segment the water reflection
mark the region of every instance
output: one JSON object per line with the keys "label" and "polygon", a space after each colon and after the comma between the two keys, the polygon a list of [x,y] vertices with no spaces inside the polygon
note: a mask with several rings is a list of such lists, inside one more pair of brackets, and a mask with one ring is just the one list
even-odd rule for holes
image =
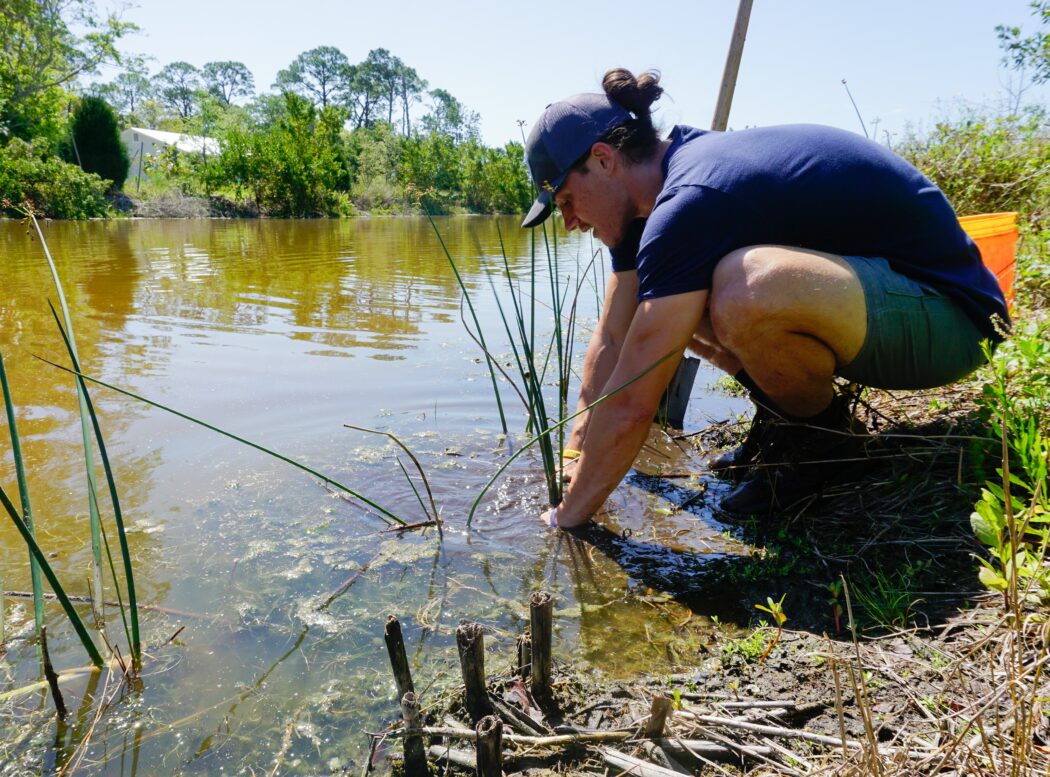
{"label": "water reflection", "polygon": [[[346,423],[394,432],[420,456],[448,528],[444,545],[431,535],[393,535],[360,505],[344,501],[304,474],[169,415],[101,389],[92,391],[113,461],[137,566],[140,601],[160,607],[143,614],[151,651],[141,691],[112,699],[96,678],[72,683],[67,702],[77,717],[59,729],[43,696],[0,704],[0,726],[23,733],[11,756],[30,771],[52,774],[79,757],[93,774],[135,774],[141,763],[157,774],[270,771],[279,752],[287,771],[306,773],[356,766],[367,754],[361,727],[377,727],[397,713],[380,639],[386,614],[399,615],[420,688],[455,670],[454,628],[461,617],[481,621],[493,631],[492,650],[510,656],[530,592],[543,586],[557,595],[557,651],[616,672],[674,664],[669,635],[703,634],[711,597],[718,598],[716,560],[740,552],[708,511],[702,482],[656,488],[641,475],[616,493],[604,532],[581,540],[546,531],[536,520],[546,494],[535,456],[523,455],[483,503],[472,533],[464,530],[465,515],[477,491],[506,456],[483,360],[459,320],[460,289],[433,230],[424,219],[378,219],[347,221],[190,221],[51,223],[45,231],[64,282],[85,371],[281,451],[361,491],[409,519],[419,512],[417,498],[398,470],[394,443],[342,427]],[[65,363],[64,350],[46,303],[55,294],[38,245],[17,222],[0,222],[0,343],[12,382],[41,537],[70,593],[87,593],[86,498],[74,384],[33,355]],[[545,246],[533,247],[513,219],[447,218],[438,224],[488,331],[502,332],[487,273],[502,273],[501,236],[512,274],[526,280],[536,262],[538,290],[548,289]],[[0,566],[7,589],[28,588],[26,555],[12,527],[0,523]],[[18,641],[4,659],[0,694],[35,678],[34,647]],[[559,280],[591,261],[589,240],[558,237]],[[644,473],[682,469],[685,453],[656,432]],[[79,646],[55,619],[51,654],[60,668],[83,664]],[[603,278],[599,272],[581,294],[578,336],[587,341]],[[733,404],[700,403],[692,411],[695,426],[706,412],[724,418]],[[524,439],[524,422],[507,391],[513,445]],[[320,610],[316,604],[365,566],[351,588]],[[550,330],[549,311],[537,304],[537,331]],[[10,452],[2,444],[2,472],[11,473]],[[497,357],[511,361],[507,345],[496,343]]]}

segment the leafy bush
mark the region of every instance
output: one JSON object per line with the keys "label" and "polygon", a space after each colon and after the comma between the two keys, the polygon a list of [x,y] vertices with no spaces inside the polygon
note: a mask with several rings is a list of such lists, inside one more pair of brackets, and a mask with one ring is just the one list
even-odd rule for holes
{"label": "leafy bush", "polygon": [[262,129],[232,130],[226,137],[221,156],[215,167],[216,182],[240,192],[245,189],[251,192],[261,211],[269,215],[299,217],[343,215],[350,206],[345,194],[349,189],[349,176],[346,155],[341,138],[342,112],[331,107],[318,110],[306,100],[294,94],[284,94],[286,110],[274,125]]}
{"label": "leafy bush", "polygon": [[1050,328],[1045,320],[1016,325],[1011,337],[991,357],[985,370],[982,402],[994,439],[1001,444],[1003,460],[998,482],[988,482],[971,517],[971,524],[978,539],[987,549],[989,558],[981,558],[980,579],[988,588],[1003,592],[1008,607],[1050,600],[1050,568],[1046,555],[1050,534],[1050,495],[1047,491],[1050,448]]}
{"label": "leafy bush", "polygon": [[105,101],[97,97],[84,97],[75,110],[70,128],[74,146],[63,154],[69,163],[78,162],[86,172],[98,174],[102,178],[111,181],[113,190],[120,190],[127,176],[129,164],[126,148],[120,138],[120,130],[116,114]]}
{"label": "leafy bush", "polygon": [[[13,139],[0,148],[0,199],[16,205],[29,199],[38,213],[54,218],[87,218],[105,216],[109,210],[105,194],[110,184],[94,173],[86,173],[78,167],[48,154],[42,142],[28,143],[19,139]],[[15,215],[8,207],[7,213]]]}
{"label": "leafy bush", "polygon": [[465,144],[462,154],[464,158],[463,189],[466,206],[472,210],[489,213],[522,213],[527,211],[533,197],[531,186],[525,174],[524,147],[517,143],[508,143],[503,149],[488,148],[476,143]]}
{"label": "leafy bush", "polygon": [[960,119],[940,121],[927,136],[912,135],[894,150],[919,168],[943,191],[960,215],[1018,210],[1030,222],[1044,221],[1050,211],[1050,122],[1042,111],[1035,110],[1023,115],[988,117],[968,113]]}

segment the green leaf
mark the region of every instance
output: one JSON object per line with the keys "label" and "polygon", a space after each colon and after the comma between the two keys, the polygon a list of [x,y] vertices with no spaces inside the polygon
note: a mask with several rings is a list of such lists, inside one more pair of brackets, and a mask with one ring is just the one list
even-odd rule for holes
{"label": "green leaf", "polygon": [[970,518],[971,526],[977,538],[983,545],[994,548],[1001,544],[1001,533],[993,527],[983,515],[976,511],[971,514]]}
{"label": "green leaf", "polygon": [[982,566],[979,572],[979,579],[984,586],[992,590],[1005,591],[1008,587],[1008,582],[1003,576],[986,566]]}

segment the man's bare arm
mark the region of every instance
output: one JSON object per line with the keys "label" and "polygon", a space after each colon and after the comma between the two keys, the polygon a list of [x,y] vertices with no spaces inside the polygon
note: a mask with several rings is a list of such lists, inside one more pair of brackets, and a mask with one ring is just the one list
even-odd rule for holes
{"label": "man's bare arm", "polygon": [[708,292],[704,290],[644,301],[637,309],[615,367],[602,392],[608,392],[626,383],[657,364],[653,369],[591,410],[576,473],[557,511],[557,524],[567,527],[582,524],[598,509],[628,471],[646,438],[660,398],[677,368],[680,356],[698,326],[707,302]]}
{"label": "man's bare arm", "polygon": [[[615,367],[638,305],[637,300],[638,281],[636,271],[614,272],[607,281],[602,311],[598,324],[589,342],[584,361],[579,399],[577,411],[599,398]],[[581,451],[587,431],[589,412],[585,412],[575,419],[565,447]]]}

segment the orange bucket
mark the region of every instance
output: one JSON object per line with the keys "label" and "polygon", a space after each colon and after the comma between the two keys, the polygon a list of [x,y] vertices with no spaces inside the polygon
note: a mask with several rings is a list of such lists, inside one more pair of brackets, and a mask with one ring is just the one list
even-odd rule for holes
{"label": "orange bucket", "polygon": [[1017,226],[1017,212],[1007,212],[959,217],[959,223],[976,243],[986,266],[994,273],[1005,296],[1008,306],[1012,307],[1014,292],[1015,266],[1015,246],[1019,234]]}

